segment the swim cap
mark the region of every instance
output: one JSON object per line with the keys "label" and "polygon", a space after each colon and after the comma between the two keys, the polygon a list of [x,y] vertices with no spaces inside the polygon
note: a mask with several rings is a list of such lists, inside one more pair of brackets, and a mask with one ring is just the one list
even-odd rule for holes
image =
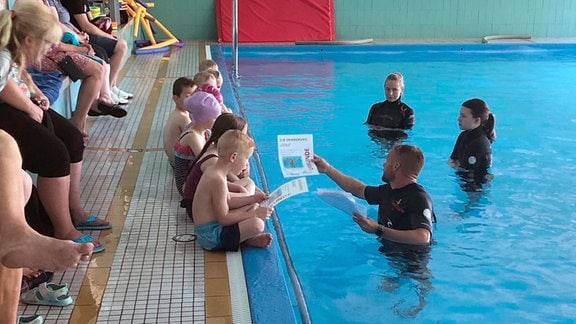
{"label": "swim cap", "polygon": [[220,115],[222,110],[221,106],[217,100],[212,94],[202,91],[196,91],[191,95],[183,100],[184,107],[189,113],[195,122],[199,123],[203,123],[211,120],[216,118]]}

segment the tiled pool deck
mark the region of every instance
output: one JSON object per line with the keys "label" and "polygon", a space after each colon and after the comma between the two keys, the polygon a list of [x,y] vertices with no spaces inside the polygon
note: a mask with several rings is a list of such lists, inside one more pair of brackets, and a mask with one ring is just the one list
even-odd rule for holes
{"label": "tiled pool deck", "polygon": [[53,282],[68,283],[75,304],[63,308],[21,305],[18,313],[22,315],[41,314],[47,323],[233,323],[226,253],[205,253],[195,242],[179,243],[172,240],[173,235],[194,232],[193,224],[179,205],[179,195],[173,182],[173,174],[162,148],[161,132],[169,112],[173,109],[172,92],[173,81],[180,76],[192,76],[196,71],[199,60],[205,58],[204,42],[187,41],[182,48],[172,48],[170,52],[131,56],[121,72],[120,87],[136,95],[128,107],[128,115],[120,120],[110,117],[90,117],[90,138],[85,152],[81,196],[87,211],[109,219],[114,227],[110,230],[90,233],[107,246],[103,253],[93,255],[91,261],[55,275]]}

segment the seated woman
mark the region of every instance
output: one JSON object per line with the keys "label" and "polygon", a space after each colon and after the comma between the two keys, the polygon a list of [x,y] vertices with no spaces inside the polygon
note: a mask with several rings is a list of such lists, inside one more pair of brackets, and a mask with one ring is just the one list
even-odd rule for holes
{"label": "seated woman", "polygon": [[[105,75],[103,79],[99,100],[104,106],[102,109],[94,109],[91,113],[92,116],[98,115],[98,112],[105,115],[108,110],[106,106],[110,106],[110,103],[121,105],[127,104],[132,97],[132,95],[118,89],[112,90],[110,82],[111,76],[110,58],[107,53],[103,48],[90,44],[90,39],[88,34],[80,31],[77,27],[72,24],[70,14],[67,9],[63,6],[60,0],[42,0],[46,5],[50,6],[60,22],[64,33],[62,43],[68,44],[62,48],[67,51],[76,52],[81,54],[88,55],[94,60],[94,55],[101,59],[97,62],[102,64],[105,69]],[[120,116],[114,116],[114,110],[109,114],[115,117],[122,117]]]}
{"label": "seated woman", "polygon": [[[24,206],[31,195],[32,183],[30,176],[21,169],[22,162],[16,141],[8,134],[0,129],[0,208],[2,212],[0,219],[0,303],[2,311],[0,313],[0,323],[16,323],[17,310],[19,301],[22,275],[22,268],[26,267],[38,269],[63,270],[76,264],[80,261],[89,259],[93,245],[89,243],[79,244],[64,240],[58,240],[41,235],[27,225],[24,215]],[[4,13],[0,11],[0,22]]]}
{"label": "seated woman", "polygon": [[[51,48],[46,54],[39,65],[35,66],[38,71],[46,73],[60,70],[64,75],[68,75],[68,71],[62,69],[59,65],[66,57],[70,57],[74,63],[82,73],[82,82],[78,94],[76,108],[70,121],[82,132],[84,136],[88,136],[85,128],[87,116],[109,115],[119,118],[126,116],[127,112],[118,105],[121,104],[127,104],[128,100],[120,99],[120,103],[113,99],[109,83],[109,78],[110,68],[108,64],[94,55],[94,51],[89,44],[81,44],[71,30],[64,24],[60,24],[64,33],[61,41]],[[60,17],[54,3],[60,2],[44,2],[56,19]],[[37,77],[38,73],[34,73],[33,77]]]}
{"label": "seated woman", "polygon": [[[196,158],[193,162],[184,186],[184,198],[182,201],[181,206],[186,208],[188,216],[192,219],[192,204],[195,192],[201,176],[206,168],[216,162],[217,152],[217,143],[219,138],[229,129],[240,130],[245,133],[247,132],[247,125],[245,121],[242,117],[229,113],[224,113],[218,117],[214,123],[210,137]],[[248,165],[239,175],[228,174],[228,188],[232,196],[240,196],[251,195],[256,192],[256,187],[253,181],[249,177]]]}
{"label": "seated woman", "polygon": [[471,99],[464,102],[461,107],[458,119],[458,126],[462,131],[458,137],[453,150],[447,162],[451,167],[455,168],[462,181],[461,186],[466,191],[476,191],[481,190],[482,184],[486,183],[489,178],[488,169],[491,165],[491,144],[495,139],[495,120],[486,103],[480,99]]}
{"label": "seated woman", "polygon": [[[127,52],[128,47],[126,41],[118,37],[113,36],[101,30],[90,21],[92,20],[88,0],[60,0],[60,2],[67,11],[69,16],[69,23],[81,32],[85,33],[88,41],[94,48],[99,47],[98,52],[101,50],[105,51],[106,58],[109,58],[110,70],[109,82],[112,92],[118,96],[127,99],[133,99],[133,94],[123,91],[117,87],[117,81],[123,59]],[[98,54],[99,57],[104,58]]]}
{"label": "seated woman", "polygon": [[48,107],[50,102],[31,80],[24,67],[30,62],[39,62],[44,54],[61,38],[62,33],[57,22],[45,6],[33,0],[18,0],[12,11],[1,11],[0,16],[0,29],[2,37],[0,39],[0,127],[15,138],[22,155],[22,169],[38,174],[37,183],[39,197],[54,226],[54,237],[61,239],[73,240],[77,242],[94,242],[96,246],[94,252],[101,252],[105,248],[88,235],[84,235],[77,229],[86,229],[99,230],[111,228],[110,223],[87,213],[83,208],[80,199],[80,182],[84,145],[82,135],[70,122]]}

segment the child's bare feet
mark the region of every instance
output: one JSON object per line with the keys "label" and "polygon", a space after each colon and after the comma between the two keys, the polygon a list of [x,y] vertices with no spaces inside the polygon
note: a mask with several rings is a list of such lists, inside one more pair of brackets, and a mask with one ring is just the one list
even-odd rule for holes
{"label": "child's bare feet", "polygon": [[251,246],[263,248],[266,248],[271,244],[272,240],[272,235],[269,233],[261,233],[261,234],[246,240],[244,243]]}

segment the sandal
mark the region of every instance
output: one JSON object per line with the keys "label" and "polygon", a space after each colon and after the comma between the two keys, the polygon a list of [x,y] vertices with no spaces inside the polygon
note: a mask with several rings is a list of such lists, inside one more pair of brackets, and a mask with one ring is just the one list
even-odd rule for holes
{"label": "sandal", "polygon": [[[83,235],[73,240],[72,241],[76,243],[93,243],[94,245],[93,238],[89,235]],[[102,252],[105,250],[105,246],[103,244],[99,244],[94,246],[92,252],[93,254]]]}
{"label": "sandal", "polygon": [[102,230],[111,229],[112,227],[111,223],[109,222],[106,223],[101,225],[95,225],[94,223],[98,221],[100,219],[95,215],[91,215],[84,220],[84,221],[74,227],[78,230]]}
{"label": "sandal", "polygon": [[24,279],[27,283],[27,285],[28,289],[32,289],[37,287],[41,284],[44,283],[51,282],[53,277],[53,272],[40,270],[39,269],[40,273],[37,277],[32,278],[24,277]]}
{"label": "sandal", "polygon": [[22,294],[21,295],[21,300],[27,304],[37,305],[56,306],[62,307],[67,306],[73,303],[73,299],[68,295],[68,289],[67,284],[62,285],[51,283],[42,283],[41,285]]}
{"label": "sandal", "polygon": [[43,323],[43,319],[42,316],[38,315],[35,315],[31,316],[26,316],[28,317],[22,316],[18,316],[17,320],[17,324],[41,324]]}

